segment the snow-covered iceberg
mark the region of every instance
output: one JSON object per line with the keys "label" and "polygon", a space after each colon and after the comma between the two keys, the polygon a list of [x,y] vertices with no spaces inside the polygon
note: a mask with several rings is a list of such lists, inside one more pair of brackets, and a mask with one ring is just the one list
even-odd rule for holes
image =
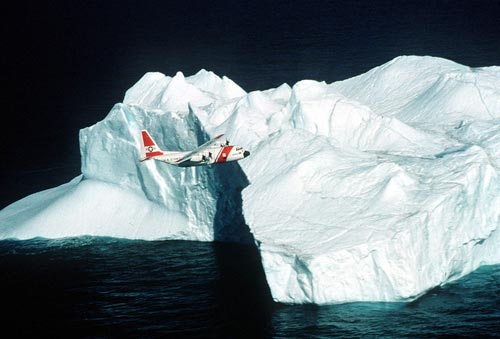
{"label": "snow-covered iceberg", "polygon": [[313,302],[318,304],[351,301],[386,301],[411,300],[431,288],[464,275],[481,265],[500,263],[500,157],[500,67],[472,69],[443,59],[404,57],[392,61],[358,77],[329,85],[310,81],[300,82],[294,86],[285,110],[292,113],[288,120],[294,129],[276,133],[254,150],[251,161],[242,165],[251,184],[243,191],[243,206],[246,220],[258,242],[264,268],[273,297],[279,301],[293,303]]}
{"label": "snow-covered iceberg", "polygon": [[[500,67],[471,68],[440,58],[410,56],[397,58],[362,75],[332,84],[308,80],[267,90],[247,93],[231,80],[203,70],[187,78],[180,72],[171,77],[158,73],[148,73],[126,93],[123,103],[117,104],[103,121],[81,131],[82,176],[65,185],[29,196],[0,211],[0,238],[60,237],[86,234],[148,239],[175,239],[247,241],[253,237],[262,257],[262,263],[273,298],[278,302],[319,304],[354,301],[409,301],[433,287],[463,276],[481,265],[500,263]],[[251,151],[251,156],[243,161],[209,168],[179,168],[152,162],[138,163],[139,130],[148,128],[162,148],[188,150],[220,132]]]}

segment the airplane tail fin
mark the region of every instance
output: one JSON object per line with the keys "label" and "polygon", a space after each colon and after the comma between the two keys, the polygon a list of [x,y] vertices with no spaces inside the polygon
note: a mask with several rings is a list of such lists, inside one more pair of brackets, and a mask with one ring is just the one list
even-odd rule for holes
{"label": "airplane tail fin", "polygon": [[143,130],[141,131],[142,141],[142,146],[140,150],[141,152],[141,157],[140,161],[144,161],[159,155],[163,155],[164,153],[158,146],[147,130]]}

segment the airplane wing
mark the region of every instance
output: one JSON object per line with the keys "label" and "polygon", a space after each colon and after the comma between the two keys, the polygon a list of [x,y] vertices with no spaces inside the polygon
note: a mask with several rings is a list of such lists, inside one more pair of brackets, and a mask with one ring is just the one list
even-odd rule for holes
{"label": "airplane wing", "polygon": [[178,164],[182,163],[186,161],[190,160],[193,155],[203,151],[205,149],[209,147],[218,140],[224,136],[224,134],[221,134],[219,135],[207,142],[203,144],[194,150],[190,152],[180,159],[178,160],[177,161]]}

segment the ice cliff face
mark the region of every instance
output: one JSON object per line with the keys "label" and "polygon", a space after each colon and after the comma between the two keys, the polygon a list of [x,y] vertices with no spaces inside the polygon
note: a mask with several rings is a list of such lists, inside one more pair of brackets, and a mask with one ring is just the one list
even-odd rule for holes
{"label": "ice cliff face", "polygon": [[242,165],[251,183],[243,192],[245,218],[259,244],[263,264],[273,296],[276,300],[293,303],[313,302],[318,304],[350,301],[409,300],[442,283],[460,277],[483,264],[491,264],[500,262],[500,178],[499,174],[500,126],[500,67],[473,70],[442,59],[406,57],[396,59],[361,76],[329,85],[308,81],[295,84],[285,110],[291,113],[288,120],[295,129],[276,133],[252,153],[252,161]]}
{"label": "ice cliff face", "polygon": [[[270,90],[247,93],[229,79],[203,70],[187,79],[182,73],[169,77],[159,73],[148,73],[126,93],[124,102],[115,106],[104,120],[80,132],[83,176],[66,185],[32,195],[0,211],[0,238],[61,237],[87,234],[150,239],[164,238],[177,239],[248,241],[249,235],[243,224],[248,225],[262,256],[262,262],[273,297],[277,301],[291,303],[329,303],[353,301],[387,301],[410,300],[431,288],[464,275],[481,265],[500,262],[500,67],[471,68],[443,59],[427,57],[400,57],[357,77],[330,84],[308,80]],[[252,156],[240,162],[207,168],[178,168],[155,162],[138,163],[139,130],[148,128],[163,149],[189,150],[215,134],[226,133],[228,139],[249,149]]]}

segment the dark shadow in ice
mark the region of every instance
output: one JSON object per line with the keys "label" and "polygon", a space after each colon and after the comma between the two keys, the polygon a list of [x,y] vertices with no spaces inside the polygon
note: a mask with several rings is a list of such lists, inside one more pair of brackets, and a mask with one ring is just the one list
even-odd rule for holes
{"label": "dark shadow in ice", "polygon": [[[240,337],[233,334],[239,333],[248,337],[262,337],[269,325],[273,303],[271,295],[261,262],[261,256],[255,244],[254,238],[244,218],[241,192],[251,183],[237,161],[200,168],[200,170],[206,170],[215,187],[216,209],[213,222],[214,250],[217,264],[222,278],[217,288],[220,298],[224,303],[223,308],[227,315],[227,319],[234,319],[227,327],[229,337]],[[190,128],[196,136],[198,145],[205,143],[211,138],[206,132],[190,106],[189,116],[193,123]]]}
{"label": "dark shadow in ice", "polygon": [[468,145],[464,145],[464,146],[457,148],[453,149],[449,149],[434,155],[437,158],[443,158],[448,155],[452,154],[466,151],[470,146]]}
{"label": "dark shadow in ice", "polygon": [[214,220],[214,241],[213,245],[217,266],[221,276],[216,288],[217,298],[222,304],[223,318],[232,320],[222,327],[224,337],[239,337],[258,338],[267,336],[272,321],[273,303],[262,264],[260,253],[255,243],[254,238],[244,218],[241,193],[250,183],[237,161],[213,166],[212,171],[218,186],[217,208]]}
{"label": "dark shadow in ice", "polygon": [[214,239],[217,241],[226,241],[242,243],[253,244],[253,237],[248,226],[247,226],[243,215],[242,198],[241,194],[242,190],[248,186],[249,182],[244,172],[237,162],[225,163],[227,164],[214,165],[212,169],[217,183],[217,207],[214,219]]}
{"label": "dark shadow in ice", "polygon": [[[249,228],[246,224],[243,214],[241,191],[250,184],[246,175],[237,162],[227,162],[229,163],[217,164],[208,167],[204,166],[199,170],[205,170],[215,187],[214,196],[217,200],[213,226],[214,232],[214,240],[219,241],[253,244],[254,240]],[[189,110],[185,123],[190,122],[187,127],[193,132],[198,145],[204,144],[211,138],[205,130],[190,104]]]}

